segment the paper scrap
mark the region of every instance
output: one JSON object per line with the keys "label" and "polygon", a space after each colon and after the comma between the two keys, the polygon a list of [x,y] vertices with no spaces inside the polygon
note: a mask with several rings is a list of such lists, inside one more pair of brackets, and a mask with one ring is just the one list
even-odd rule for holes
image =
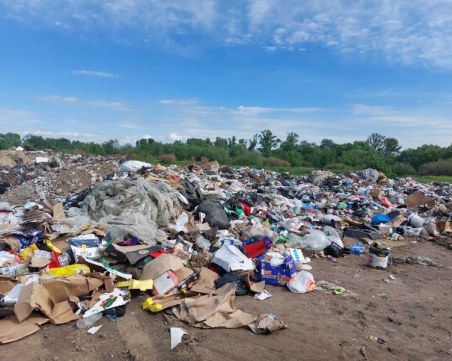
{"label": "paper scrap", "polygon": [[254,295],[255,300],[256,299],[262,301],[266,299],[271,297],[272,295],[269,291],[265,290],[262,292]]}
{"label": "paper scrap", "polygon": [[92,335],[93,335],[103,326],[101,325],[97,326],[95,326],[90,328],[87,332]]}
{"label": "paper scrap", "polygon": [[171,337],[171,350],[173,350],[177,345],[181,343],[183,335],[187,335],[187,332],[181,328],[171,327],[170,331]]}

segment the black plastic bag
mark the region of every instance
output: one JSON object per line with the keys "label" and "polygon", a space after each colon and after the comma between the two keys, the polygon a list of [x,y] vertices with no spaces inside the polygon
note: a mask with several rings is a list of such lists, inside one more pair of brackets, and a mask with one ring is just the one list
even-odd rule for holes
{"label": "black plastic bag", "polygon": [[221,203],[214,201],[209,200],[203,202],[198,206],[197,210],[198,218],[200,211],[206,215],[205,220],[209,225],[211,227],[216,227],[216,226],[220,229],[229,229],[229,220],[228,216]]}
{"label": "black plastic bag", "polygon": [[217,289],[222,287],[223,286],[228,283],[235,283],[236,285],[236,290],[235,294],[239,296],[243,295],[247,295],[249,292],[249,288],[247,282],[240,276],[236,274],[232,273],[227,273],[215,281],[215,286]]}

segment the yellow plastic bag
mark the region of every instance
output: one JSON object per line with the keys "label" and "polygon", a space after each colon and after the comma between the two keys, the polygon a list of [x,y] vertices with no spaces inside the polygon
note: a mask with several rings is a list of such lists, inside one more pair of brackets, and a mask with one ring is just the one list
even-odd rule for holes
{"label": "yellow plastic bag", "polygon": [[70,265],[62,267],[54,268],[47,271],[44,273],[49,274],[58,277],[66,277],[71,276],[77,274],[90,273],[90,269],[87,265],[83,264],[72,264],[74,265]]}
{"label": "yellow plastic bag", "polygon": [[52,242],[50,240],[46,240],[45,243],[51,250],[59,254],[63,253],[62,252],[58,247],[54,246]]}
{"label": "yellow plastic bag", "polygon": [[20,252],[20,256],[23,260],[27,260],[33,256],[33,253],[40,249],[34,244],[25,248]]}

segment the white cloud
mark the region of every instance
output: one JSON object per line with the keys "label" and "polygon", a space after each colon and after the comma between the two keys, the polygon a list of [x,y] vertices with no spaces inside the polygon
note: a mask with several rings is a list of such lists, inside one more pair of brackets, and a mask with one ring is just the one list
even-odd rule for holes
{"label": "white cloud", "polygon": [[[0,0],[0,13],[23,24],[36,23],[67,32],[96,36],[105,34],[120,41],[136,41],[156,44],[181,50],[190,47],[197,50],[200,46],[199,38],[206,38],[216,45],[239,46],[245,44],[256,44],[265,51],[308,49],[314,43],[336,49],[340,53],[374,57],[378,54],[389,62],[423,65],[434,65],[448,68],[452,67],[452,11],[452,2],[448,0],[424,0],[336,1],[314,0],[307,1],[291,0],[280,1],[274,0],[202,0],[155,0],[151,1],[135,0],[111,0],[107,1],[69,0],[62,7],[59,1],[43,0]],[[194,35],[197,40],[190,42],[190,35]],[[89,76],[102,76],[93,71]]]}
{"label": "white cloud", "polygon": [[352,106],[352,110],[354,114],[360,114],[376,116],[387,115],[393,114],[394,112],[393,108],[389,106],[380,106],[361,104],[353,104]]}
{"label": "white cloud", "polygon": [[87,132],[81,132],[59,131],[36,130],[35,130],[34,131],[30,131],[29,134],[31,134],[46,137],[54,137],[52,138],[62,137],[70,139],[78,140],[91,141],[95,141],[99,140],[99,134]]}
{"label": "white cloud", "polygon": [[88,70],[74,70],[71,72],[75,75],[77,75],[89,77],[108,78],[116,78],[117,76],[116,74],[109,72],[100,71]]}
{"label": "white cloud", "polygon": [[118,111],[126,111],[130,108],[125,104],[121,102],[114,102],[102,100],[87,100],[72,96],[51,95],[47,96],[38,97],[38,100],[45,102],[56,103],[54,104],[77,105],[87,107],[103,108],[106,109]]}
{"label": "white cloud", "polygon": [[170,133],[169,138],[170,140],[174,141],[178,140],[182,140],[184,138],[183,136],[176,133]]}
{"label": "white cloud", "polygon": [[141,125],[136,123],[122,123],[118,124],[118,127],[128,129],[136,129],[141,127]]}
{"label": "white cloud", "polygon": [[2,130],[0,132],[6,131],[6,129],[13,132],[17,129],[19,129],[21,125],[28,124],[35,124],[41,122],[38,115],[31,111],[26,109],[20,109],[0,107],[0,125]]}
{"label": "white cloud", "polygon": [[233,114],[237,114],[245,116],[255,117],[261,114],[274,113],[312,113],[317,112],[323,110],[320,108],[309,107],[305,108],[298,108],[272,107],[250,106],[240,106],[233,110],[232,111]]}
{"label": "white cloud", "polygon": [[193,105],[197,104],[197,101],[193,99],[169,99],[163,99],[159,101],[160,104],[165,105],[185,106],[189,105]]}
{"label": "white cloud", "polygon": [[118,140],[120,144],[128,144],[135,145],[136,141],[140,140],[141,139],[152,139],[160,141],[164,141],[165,139],[165,137],[157,135],[145,134],[143,135],[133,135],[120,138]]}

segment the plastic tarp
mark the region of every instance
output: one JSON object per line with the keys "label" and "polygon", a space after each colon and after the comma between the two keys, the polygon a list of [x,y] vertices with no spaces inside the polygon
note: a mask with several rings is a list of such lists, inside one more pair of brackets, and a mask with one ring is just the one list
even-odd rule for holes
{"label": "plastic tarp", "polygon": [[109,180],[99,183],[86,197],[81,204],[82,210],[92,218],[97,221],[107,216],[120,216],[124,213],[132,212],[136,213],[140,213],[161,226],[167,226],[171,221],[176,219],[176,208],[180,205],[175,192],[158,183],[151,183],[148,181],[140,179],[131,181],[123,180],[115,181]]}

